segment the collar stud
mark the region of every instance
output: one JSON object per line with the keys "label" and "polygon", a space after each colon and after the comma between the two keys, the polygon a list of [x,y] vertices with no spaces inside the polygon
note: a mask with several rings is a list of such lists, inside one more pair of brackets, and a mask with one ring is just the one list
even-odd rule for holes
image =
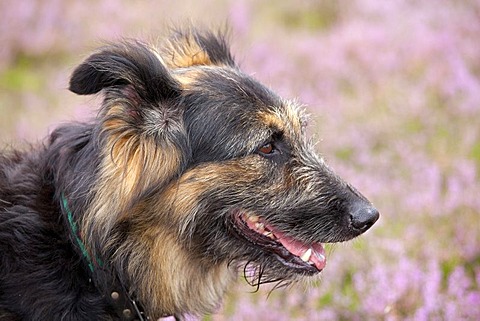
{"label": "collar stud", "polygon": [[111,298],[116,301],[117,300],[118,300],[120,296],[119,293],[114,291],[114,292],[111,293]]}

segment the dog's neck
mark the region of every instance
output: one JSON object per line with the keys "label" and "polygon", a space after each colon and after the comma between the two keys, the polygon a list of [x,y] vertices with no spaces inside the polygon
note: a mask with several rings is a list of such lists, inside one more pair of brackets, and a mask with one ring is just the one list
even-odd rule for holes
{"label": "dog's neck", "polygon": [[119,278],[116,272],[107,268],[106,264],[102,262],[98,257],[90,255],[78,232],[78,228],[69,207],[66,197],[62,194],[61,201],[63,210],[66,214],[71,235],[77,245],[78,250],[81,254],[83,260],[88,268],[91,279],[95,285],[102,284],[101,288],[97,287],[120,320],[125,321],[131,321],[135,320],[142,321],[151,320],[144,311],[143,306],[130,295],[127,286]]}
{"label": "dog's neck", "polygon": [[[193,265],[189,264],[192,258],[185,254],[170,234],[155,235],[157,239],[162,239],[161,243],[155,242],[145,247],[145,241],[154,239],[146,233],[139,233],[145,237],[135,240],[128,251],[136,254],[136,259],[131,260],[129,270],[137,272],[132,275],[127,275],[114,267],[123,266],[121,262],[114,261],[129,255],[127,251],[123,256],[115,256],[110,260],[103,260],[95,255],[95,250],[87,247],[86,241],[80,231],[75,213],[72,209],[72,204],[65,195],[60,195],[60,206],[66,222],[72,244],[83,261],[85,270],[91,279],[91,284],[101,293],[112,312],[121,320],[151,320],[161,317],[172,316],[177,320],[182,320],[184,314],[192,314],[196,315],[210,313],[217,309],[230,284],[236,279],[236,267],[223,263],[216,264],[213,268],[205,269],[200,262]],[[182,278],[170,278],[174,270]],[[198,293],[206,293],[199,297]],[[177,293],[176,297],[170,294]],[[197,277],[201,274],[202,278]]]}

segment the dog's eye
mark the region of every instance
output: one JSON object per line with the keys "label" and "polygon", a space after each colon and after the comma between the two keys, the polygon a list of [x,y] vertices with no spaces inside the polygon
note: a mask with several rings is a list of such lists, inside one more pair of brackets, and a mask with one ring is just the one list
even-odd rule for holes
{"label": "dog's eye", "polygon": [[262,154],[272,154],[274,151],[274,147],[272,143],[268,143],[259,148],[259,152]]}

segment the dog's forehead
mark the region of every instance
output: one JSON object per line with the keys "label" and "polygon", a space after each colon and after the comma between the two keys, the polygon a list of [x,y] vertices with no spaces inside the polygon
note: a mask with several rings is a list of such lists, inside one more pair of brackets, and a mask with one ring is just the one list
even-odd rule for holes
{"label": "dog's forehead", "polygon": [[271,128],[293,138],[296,138],[304,133],[304,129],[307,123],[305,114],[302,107],[294,101],[282,100],[281,104],[279,105],[272,106],[266,110],[262,110],[257,113],[259,120],[269,128]]}
{"label": "dog's forehead", "polygon": [[[214,110],[232,119],[224,119],[228,121],[236,120],[251,123],[256,127],[262,127],[270,131],[281,132],[289,136],[296,136],[302,134],[306,123],[306,118],[302,107],[293,101],[283,99],[271,90],[251,77],[231,68],[202,67],[177,72],[177,78],[182,84],[184,90],[204,99],[197,98],[207,103],[202,104],[207,112],[207,105],[215,106]],[[217,114],[217,119],[222,118]]]}

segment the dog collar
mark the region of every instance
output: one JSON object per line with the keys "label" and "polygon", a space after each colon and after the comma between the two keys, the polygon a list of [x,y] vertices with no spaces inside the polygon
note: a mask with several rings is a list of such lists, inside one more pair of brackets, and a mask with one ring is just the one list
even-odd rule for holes
{"label": "dog collar", "polygon": [[102,279],[108,282],[104,282],[111,285],[109,290],[104,296],[108,303],[117,315],[121,321],[147,321],[151,319],[146,315],[142,306],[130,296],[126,287],[119,279],[116,273],[113,272],[114,276],[106,270],[104,263],[99,258],[95,256],[92,258],[81,238],[77,224],[74,219],[66,198],[62,192],[61,199],[62,207],[67,216],[70,231],[83,257],[86,262],[94,280]]}
{"label": "dog collar", "polygon": [[123,284],[119,282],[117,276],[117,282],[112,282],[112,286],[105,297],[107,301],[119,317],[121,321],[147,321],[151,319],[146,315],[142,306],[128,294],[128,292]]}

